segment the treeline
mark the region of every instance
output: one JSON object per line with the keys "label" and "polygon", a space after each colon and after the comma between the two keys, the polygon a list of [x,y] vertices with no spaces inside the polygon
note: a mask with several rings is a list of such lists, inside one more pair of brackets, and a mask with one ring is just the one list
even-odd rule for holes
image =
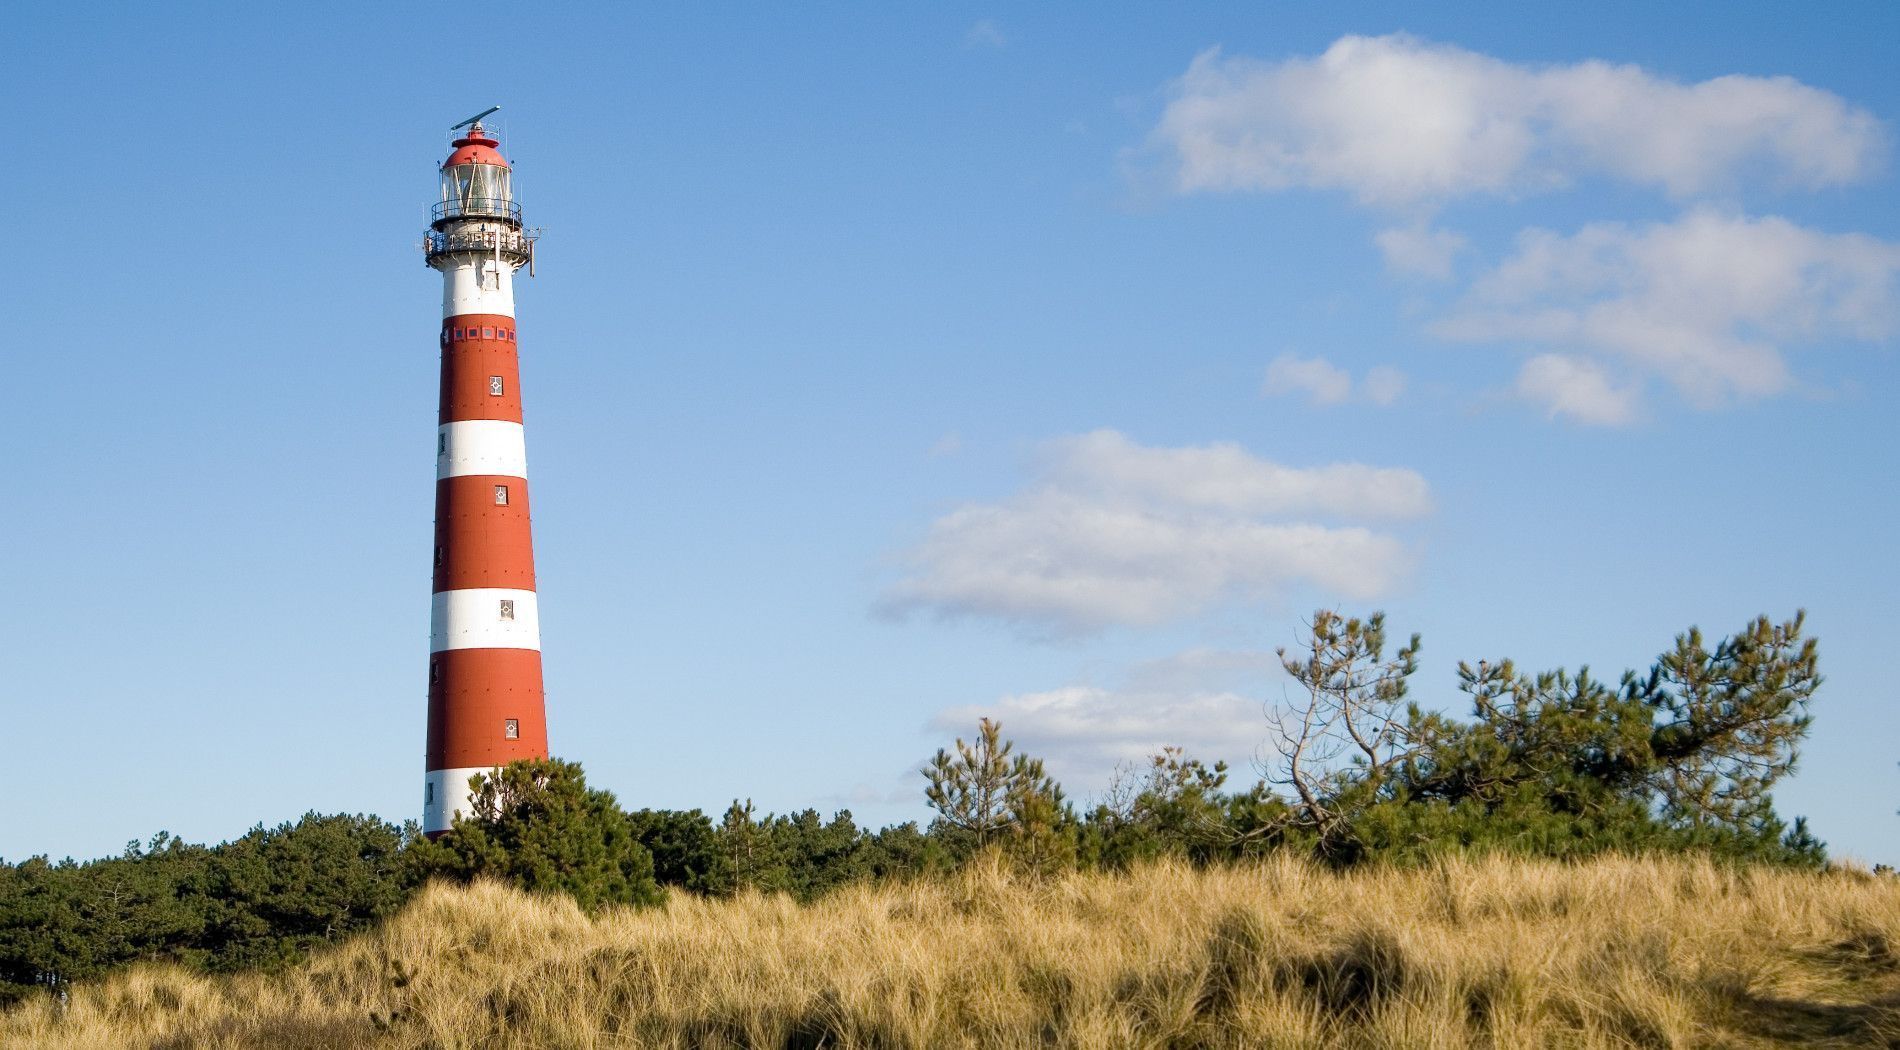
{"label": "treeline", "polygon": [[1408,699],[1420,643],[1416,635],[1390,653],[1382,615],[1356,620],[1320,611],[1299,651],[1279,654],[1294,687],[1262,732],[1273,759],[1258,782],[1232,785],[1228,768],[1166,748],[1141,769],[1124,769],[1100,799],[1078,807],[1034,757],[1018,754],[993,721],[942,751],[922,770],[932,823],[861,829],[848,812],[763,815],[738,800],[716,821],[699,811],[624,810],[610,793],[587,787],[581,767],[564,761],[520,762],[476,780],[471,812],[436,841],[371,816],[313,815],[209,848],[161,834],[108,860],[0,863],[0,1003],[67,986],[136,960],[168,960],[215,972],[282,965],[388,916],[430,879],[498,878],[530,890],[571,894],[583,907],[657,904],[666,888],[716,896],[750,888],[810,901],[846,883],[948,872],[981,853],[1035,872],[1122,866],[1165,855],[1205,864],[1292,850],[1338,865],[1415,861],[1452,851],[1576,857],[1605,852],[1695,851],[1735,861],[1818,866],[1826,853],[1798,819],[1789,827],[1774,812],[1770,788],[1793,768],[1819,678],[1816,642],[1802,637],[1802,617],[1776,624],[1764,617],[1711,646],[1692,629],[1650,667],[1610,685],[1585,671],[1523,674],[1509,660],[1458,667],[1471,714],[1464,719],[1422,709]]}
{"label": "treeline", "polygon": [[61,995],[71,983],[137,960],[168,960],[219,972],[295,962],[311,947],[364,928],[399,908],[414,887],[413,874],[403,864],[404,831],[375,817],[311,814],[297,823],[257,829],[233,841],[209,849],[160,833],[147,844],[131,843],[119,857],[79,863],[35,857],[18,864],[0,864],[0,1002],[14,1000],[38,987]]}

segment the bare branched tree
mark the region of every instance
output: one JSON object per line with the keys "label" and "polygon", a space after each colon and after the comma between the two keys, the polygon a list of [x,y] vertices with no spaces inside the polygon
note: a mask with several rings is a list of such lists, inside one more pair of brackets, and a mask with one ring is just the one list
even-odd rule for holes
{"label": "bare branched tree", "polygon": [[1145,786],[1145,777],[1138,774],[1132,762],[1124,760],[1117,762],[1111,773],[1108,783],[1098,798],[1098,810],[1111,827],[1118,828],[1132,823],[1136,820],[1138,803]]}
{"label": "bare branched tree", "polygon": [[1393,767],[1410,756],[1403,707],[1409,676],[1415,671],[1420,642],[1416,634],[1388,660],[1383,612],[1362,621],[1322,609],[1315,613],[1299,654],[1277,649],[1282,665],[1297,684],[1281,709],[1269,711],[1270,743],[1279,759],[1265,771],[1270,781],[1291,790],[1294,822],[1326,835],[1354,812],[1375,800]]}

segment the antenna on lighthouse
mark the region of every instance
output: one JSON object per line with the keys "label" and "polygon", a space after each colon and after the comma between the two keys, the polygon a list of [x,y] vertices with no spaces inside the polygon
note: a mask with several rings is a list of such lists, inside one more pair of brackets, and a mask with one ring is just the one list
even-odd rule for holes
{"label": "antenna on lighthouse", "polygon": [[479,113],[474,116],[452,126],[449,130],[454,131],[474,124],[482,119],[499,110],[501,106],[495,105]]}

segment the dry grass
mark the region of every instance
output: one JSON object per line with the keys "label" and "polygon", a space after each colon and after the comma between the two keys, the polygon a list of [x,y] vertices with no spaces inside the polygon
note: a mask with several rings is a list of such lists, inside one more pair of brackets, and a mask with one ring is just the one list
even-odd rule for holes
{"label": "dry grass", "polygon": [[850,889],[809,908],[758,894],[720,901],[674,895],[664,909],[585,916],[565,901],[530,897],[496,886],[430,889],[392,922],[282,975],[210,979],[167,967],[139,968],[75,993],[63,1008],[43,1000],[0,1018],[0,1044],[9,1047],[771,1047],[1557,1047],[1900,1045],[1900,881],[1861,874],[1721,869],[1700,861],[1606,859],[1580,865],[1500,860],[1448,862],[1425,870],[1335,873],[1287,859],[1209,872],[1162,864],[1123,875],[1079,875],[1040,882],[986,866],[941,882]]}

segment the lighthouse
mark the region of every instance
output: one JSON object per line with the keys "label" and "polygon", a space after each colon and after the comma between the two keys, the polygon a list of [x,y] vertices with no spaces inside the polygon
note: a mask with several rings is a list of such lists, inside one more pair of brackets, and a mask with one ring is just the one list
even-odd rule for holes
{"label": "lighthouse", "polygon": [[436,441],[435,512],[423,830],[432,837],[448,830],[457,815],[469,811],[470,777],[515,760],[548,756],[513,287],[514,272],[532,262],[535,232],[524,229],[508,163],[481,122],[495,107],[450,129],[460,133],[440,171],[440,199],[434,204],[424,246],[426,264],[443,275],[439,414]]}

